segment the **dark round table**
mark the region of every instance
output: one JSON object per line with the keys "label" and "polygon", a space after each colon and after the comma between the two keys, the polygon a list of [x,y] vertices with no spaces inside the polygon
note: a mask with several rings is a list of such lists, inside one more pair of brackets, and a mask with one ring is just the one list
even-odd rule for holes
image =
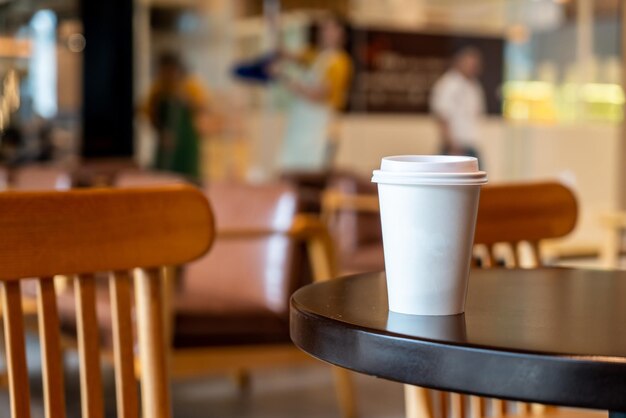
{"label": "dark round table", "polygon": [[[385,273],[368,273],[307,286],[294,293],[291,302],[291,338],[298,347],[317,358],[345,368],[399,382],[443,390],[514,400],[619,411],[626,411],[626,272],[552,268],[548,269],[500,269],[471,271],[465,314],[449,316],[416,316],[388,312]],[[611,412],[615,416],[625,416],[619,412]]]}

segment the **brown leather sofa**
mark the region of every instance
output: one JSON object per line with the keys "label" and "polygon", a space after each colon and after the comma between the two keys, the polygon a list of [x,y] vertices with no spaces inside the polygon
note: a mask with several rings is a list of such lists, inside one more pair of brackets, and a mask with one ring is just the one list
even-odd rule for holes
{"label": "brown leather sofa", "polygon": [[[299,208],[295,190],[284,184],[257,186],[238,184],[214,184],[205,189],[213,206],[217,224],[217,238],[210,255],[184,267],[179,288],[175,292],[174,347],[201,347],[217,345],[284,343],[289,342],[288,318],[289,296],[302,282],[302,275],[296,270],[303,267],[301,247],[285,234],[290,229]],[[268,235],[246,236],[245,231],[274,231]],[[243,231],[244,235],[240,237],[224,237],[228,231]]]}

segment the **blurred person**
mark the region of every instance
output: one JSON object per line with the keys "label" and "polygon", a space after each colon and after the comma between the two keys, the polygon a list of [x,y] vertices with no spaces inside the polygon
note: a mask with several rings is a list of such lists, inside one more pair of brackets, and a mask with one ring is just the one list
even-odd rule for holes
{"label": "blurred person", "polygon": [[478,157],[479,153],[476,144],[479,134],[479,123],[485,112],[485,98],[483,89],[478,79],[482,69],[482,55],[476,48],[468,47],[458,52],[455,56],[451,68],[438,79],[433,88],[430,99],[430,108],[437,121],[441,142],[441,155],[462,155]]}
{"label": "blurred person", "polygon": [[151,87],[145,104],[144,109],[157,132],[157,140],[156,153],[153,164],[155,169],[179,173],[196,182],[201,181],[200,162],[200,140],[203,134],[212,128],[212,122],[208,113],[208,93],[198,79],[187,74],[182,63],[176,53],[166,52],[159,56],[157,76]]}
{"label": "blurred person", "polygon": [[[295,97],[288,119],[281,158],[282,169],[308,170],[317,171],[326,168],[332,160],[337,140],[337,113],[343,109],[347,100],[353,71],[351,58],[345,50],[347,25],[337,16],[326,16],[319,23],[315,48],[300,54],[293,54],[280,50],[278,62],[273,64],[270,71]],[[299,69],[294,70],[284,63],[296,63]]]}

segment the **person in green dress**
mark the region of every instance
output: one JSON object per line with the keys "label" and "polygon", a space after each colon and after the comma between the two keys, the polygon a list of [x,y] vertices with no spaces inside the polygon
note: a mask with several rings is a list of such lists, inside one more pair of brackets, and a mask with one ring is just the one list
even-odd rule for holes
{"label": "person in green dress", "polygon": [[157,133],[157,140],[156,153],[154,160],[154,169],[175,172],[181,174],[193,181],[201,182],[200,153],[200,142],[206,126],[208,99],[208,95],[199,80],[187,74],[179,58],[174,53],[164,53],[159,57],[157,76],[150,89],[145,107],[146,112]]}

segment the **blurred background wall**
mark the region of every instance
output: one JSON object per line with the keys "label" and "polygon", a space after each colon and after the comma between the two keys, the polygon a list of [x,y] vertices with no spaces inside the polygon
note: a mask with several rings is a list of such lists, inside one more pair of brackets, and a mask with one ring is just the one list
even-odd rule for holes
{"label": "blurred background wall", "polygon": [[491,182],[557,178],[573,187],[581,200],[581,220],[574,236],[563,246],[574,252],[599,245],[598,215],[620,206],[623,165],[623,72],[621,4],[618,0],[350,0],[332,1],[310,0],[149,0],[94,2],[83,0],[7,0],[0,2],[0,126],[4,159],[16,164],[36,160],[51,160],[71,166],[87,159],[128,158],[147,168],[153,161],[156,134],[141,111],[154,80],[157,56],[164,50],[177,51],[185,67],[206,89],[212,114],[219,115],[219,126],[203,135],[201,165],[204,180],[231,178],[255,182],[269,181],[280,175],[277,156],[280,152],[291,97],[280,85],[253,85],[232,77],[233,65],[271,52],[276,45],[267,10],[279,7],[281,43],[293,52],[306,47],[312,22],[329,11],[345,16],[353,31],[348,47],[355,69],[348,108],[340,115],[339,144],[333,167],[369,176],[383,155],[438,152],[437,128],[425,105],[433,78],[446,69],[446,61],[461,44],[479,44],[485,57],[483,82],[489,101],[489,114],[482,124],[479,145]]}

